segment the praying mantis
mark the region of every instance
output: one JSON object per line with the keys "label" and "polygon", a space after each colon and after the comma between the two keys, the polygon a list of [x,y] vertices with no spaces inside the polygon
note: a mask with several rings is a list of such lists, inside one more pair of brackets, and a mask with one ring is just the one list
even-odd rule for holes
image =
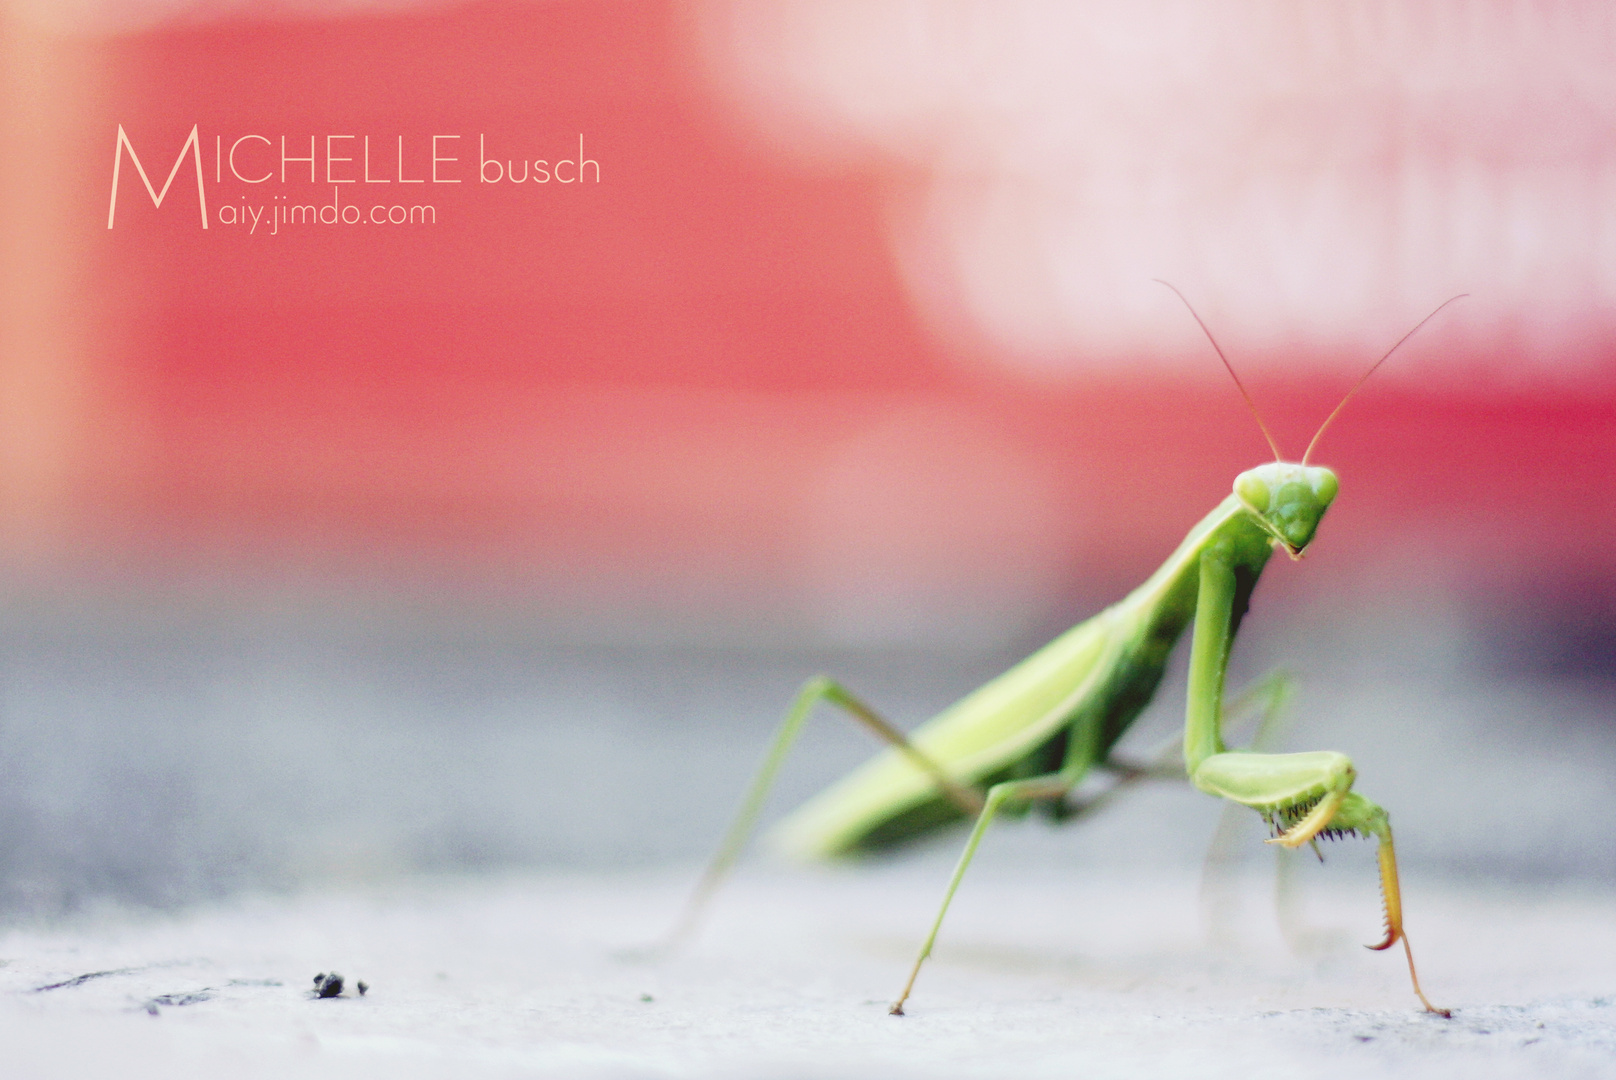
{"label": "praying mantis", "polygon": [[1067,798],[1096,767],[1113,767],[1110,752],[1158,689],[1170,651],[1193,622],[1183,743],[1183,771],[1196,789],[1257,811],[1275,833],[1267,842],[1290,850],[1323,839],[1360,835],[1376,840],[1386,933],[1374,951],[1402,942],[1414,992],[1428,1012],[1448,1017],[1422,993],[1404,924],[1393,837],[1387,811],[1352,789],[1357,775],[1349,757],[1333,750],[1278,754],[1228,748],[1224,743],[1226,670],[1232,642],[1266,562],[1277,549],[1301,559],[1340,486],[1334,471],[1308,463],[1324,432],[1366,380],[1405,342],[1458,296],[1437,307],[1370,367],[1318,429],[1299,463],[1285,461],[1244,386],[1206,325],[1177,288],[1162,281],[1185,302],[1254,414],[1276,460],[1239,473],[1228,496],[1196,525],[1158,570],[1125,598],[1069,630],[1013,667],[970,693],[906,736],[838,683],[819,676],[801,688],[672,937],[682,938],[747,841],[773,780],[815,704],[836,706],[889,745],[886,750],[799,808],[774,830],[778,846],[801,856],[829,858],[901,843],[963,820],[975,819],[933,922],[890,1014],[901,1016],[961,881],[992,821],[1005,809],[1044,803],[1061,815]]}

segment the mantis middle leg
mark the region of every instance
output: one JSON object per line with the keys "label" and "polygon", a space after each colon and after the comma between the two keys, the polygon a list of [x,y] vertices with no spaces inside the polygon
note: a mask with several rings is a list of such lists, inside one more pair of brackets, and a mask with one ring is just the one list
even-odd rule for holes
{"label": "mantis middle leg", "polygon": [[[1000,809],[1008,802],[1061,801],[1084,779],[1094,762],[1093,734],[1098,730],[1098,717],[1075,718],[1072,728],[1074,736],[1067,760],[1058,772],[994,785],[988,792],[987,798],[957,863],[940,906],[903,989],[888,1011],[894,1015],[904,1015],[903,1009],[925,960],[929,957],[949,907],[985,833]],[[1230,712],[1239,714],[1260,701],[1262,711],[1259,726],[1259,738],[1280,710],[1290,694],[1289,678],[1277,673],[1258,684],[1231,704]],[[1095,799],[1073,809],[1078,813],[1088,812],[1132,782],[1167,773],[1156,765],[1164,752],[1177,753],[1180,740],[1175,738],[1161,753],[1153,754],[1145,766],[1120,768],[1121,780]],[[1221,727],[1222,712],[1217,717]]]}
{"label": "mantis middle leg", "polygon": [[1083,778],[1092,763],[1092,753],[1079,750],[1069,756],[1067,762],[1060,771],[1036,777],[1000,783],[992,786],[954,870],[937,913],[901,993],[888,1010],[891,1015],[904,1015],[903,1005],[910,995],[921,968],[930,954],[947,911],[983,836],[1002,806],[1010,801],[1062,800]]}

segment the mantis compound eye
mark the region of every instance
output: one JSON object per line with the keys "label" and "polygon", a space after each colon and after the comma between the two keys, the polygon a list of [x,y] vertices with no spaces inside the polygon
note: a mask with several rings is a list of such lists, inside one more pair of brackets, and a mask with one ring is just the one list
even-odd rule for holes
{"label": "mantis compound eye", "polygon": [[1242,473],[1237,478],[1233,490],[1247,506],[1257,513],[1264,513],[1269,509],[1271,495],[1268,484],[1253,470]]}
{"label": "mantis compound eye", "polygon": [[1328,507],[1333,501],[1339,490],[1339,481],[1335,473],[1331,469],[1320,467],[1309,467],[1307,474],[1310,485],[1321,506]]}

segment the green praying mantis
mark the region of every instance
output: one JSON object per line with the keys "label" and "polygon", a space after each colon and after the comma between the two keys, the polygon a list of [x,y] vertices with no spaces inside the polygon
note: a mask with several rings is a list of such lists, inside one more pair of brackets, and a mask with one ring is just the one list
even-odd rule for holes
{"label": "green praying mantis", "polygon": [[905,736],[838,683],[824,677],[811,678],[800,690],[672,937],[688,933],[710,894],[742,851],[780,767],[816,703],[836,706],[888,744],[886,750],[802,806],[775,829],[777,845],[794,854],[820,859],[885,848],[965,820],[975,820],[934,920],[891,1012],[900,1016],[982,837],[1000,811],[1044,803],[1059,817],[1074,789],[1096,768],[1118,768],[1111,751],[1154,694],[1174,644],[1193,621],[1183,746],[1183,770],[1196,789],[1257,811],[1276,834],[1266,842],[1290,849],[1352,834],[1376,839],[1386,936],[1370,949],[1385,950],[1402,941],[1415,994],[1428,1011],[1447,1017],[1421,991],[1403,919],[1392,831],[1386,811],[1352,789],[1357,775],[1349,757],[1333,750],[1278,754],[1228,748],[1225,744],[1225,676],[1232,642],[1266,562],[1277,549],[1299,560],[1339,490],[1335,472],[1308,462],[1323,433],[1361,386],[1397,349],[1458,296],[1439,306],[1370,367],[1321,425],[1299,463],[1286,462],[1226,355],[1181,291],[1162,281],[1185,301],[1258,421],[1276,460],[1238,474],[1231,494],[1199,522],[1156,572],[1125,598],[1065,633]]}

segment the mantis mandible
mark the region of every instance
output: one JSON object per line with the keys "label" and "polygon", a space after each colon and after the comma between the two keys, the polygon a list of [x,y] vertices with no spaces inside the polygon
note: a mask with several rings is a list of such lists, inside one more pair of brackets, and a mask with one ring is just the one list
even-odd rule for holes
{"label": "mantis mandible", "polygon": [[1276,833],[1268,842],[1289,849],[1348,834],[1375,838],[1385,914],[1385,938],[1370,949],[1385,950],[1402,941],[1414,992],[1427,1010],[1447,1017],[1421,991],[1403,920],[1393,837],[1386,811],[1352,789],[1357,775],[1350,759],[1340,752],[1260,753],[1225,747],[1224,683],[1230,648],[1261,572],[1274,550],[1299,560],[1339,490],[1336,473],[1308,462],[1325,430],[1374,371],[1457,295],[1429,314],[1369,368],[1319,428],[1299,463],[1286,462],[1234,369],[1201,318],[1189,308],[1253,412],[1276,460],[1238,474],[1231,494],[1194,527],[1157,571],[1125,598],[1070,630],[905,736],[842,686],[826,677],[810,678],[796,697],[715,856],[698,884],[674,937],[682,937],[742,849],[778,770],[816,702],[833,704],[889,744],[888,749],[795,811],[774,830],[779,846],[798,855],[825,858],[893,845],[964,819],[975,821],[906,984],[888,1011],[901,1016],[924,961],[929,957],[950,903],[989,825],[1003,809],[1046,803],[1060,816],[1068,796],[1095,767],[1112,767],[1111,750],[1155,693],[1173,645],[1193,621],[1183,746],[1184,773],[1200,791],[1257,810]]}

